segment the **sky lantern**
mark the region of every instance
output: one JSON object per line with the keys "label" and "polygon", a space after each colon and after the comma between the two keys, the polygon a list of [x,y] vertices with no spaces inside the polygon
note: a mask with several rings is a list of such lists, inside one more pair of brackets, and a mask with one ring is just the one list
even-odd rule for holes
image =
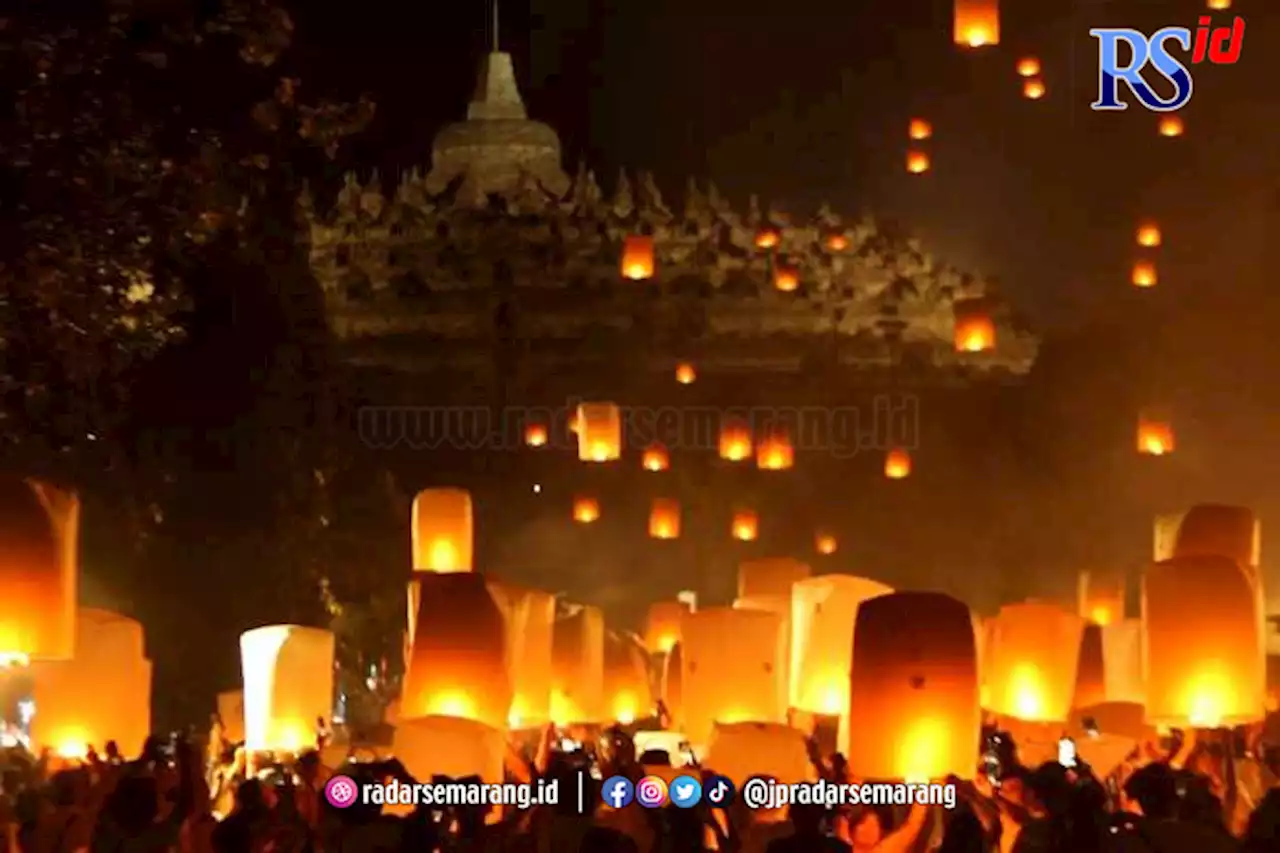
{"label": "sky lantern", "polygon": [[895,448],[888,451],[885,458],[884,469],[885,477],[891,479],[903,479],[911,475],[912,465],[911,456],[907,450],[900,448]]}
{"label": "sky lantern", "polygon": [[790,596],[793,584],[810,577],[813,570],[806,564],[791,557],[775,557],[743,561],[738,568],[737,598],[748,599],[763,596]]}
{"label": "sky lantern", "polygon": [[1096,624],[1087,624],[1082,632],[1076,671],[1076,680],[1072,703],[1073,708],[1087,707],[1107,702],[1102,627]]}
{"label": "sky lantern", "polygon": [[737,510],[733,515],[731,526],[731,532],[734,539],[745,542],[756,541],[758,534],[759,522],[757,513],[751,510]]}
{"label": "sky lantern", "polygon": [[62,491],[42,482],[9,477],[0,481],[0,550],[5,554],[0,569],[0,664],[25,663],[32,659],[69,660],[74,655],[77,601],[79,500],[74,493]]}
{"label": "sky lantern", "polygon": [[[740,722],[741,723],[717,723],[705,748],[704,766],[729,779],[745,780],[754,776],[767,776],[782,784],[791,784],[816,781],[803,732],[780,723]],[[753,816],[758,820],[761,813],[758,809]]]}
{"label": "sky lantern", "polygon": [[604,657],[603,690],[609,719],[622,725],[631,725],[637,720],[650,716],[655,705],[649,684],[648,667],[644,648],[628,636],[606,635]]}
{"label": "sky lantern", "polygon": [[906,168],[909,173],[917,175],[925,173],[929,170],[931,166],[930,159],[927,153],[917,150],[912,150],[907,152],[906,157]]}
{"label": "sky lantern", "polygon": [[998,45],[1000,40],[1000,17],[998,0],[954,0],[954,40],[956,44],[971,48]]}
{"label": "sky lantern", "polygon": [[471,496],[466,490],[453,488],[423,489],[415,498],[412,509],[412,545],[414,570],[420,572],[472,572],[473,548],[473,512]]}
{"label": "sky lantern", "polygon": [[528,447],[537,448],[545,447],[548,443],[549,438],[547,426],[541,424],[530,424],[526,426],[524,435],[525,443]]}
{"label": "sky lantern", "polygon": [[696,368],[691,363],[682,363],[676,366],[675,375],[676,380],[679,384],[686,385],[693,384],[697,378]]}
{"label": "sky lantern", "polygon": [[1027,722],[1061,722],[1067,719],[1072,705],[1084,619],[1053,604],[1032,601],[1002,607],[994,621],[990,642],[992,647],[985,650],[984,675],[990,691],[989,711]]}
{"label": "sky lantern", "polygon": [[[100,754],[107,741],[114,740],[124,749],[137,749],[150,734],[151,713],[152,663],[144,657],[144,630],[139,622],[113,612],[90,608],[80,608],[77,620],[77,646],[73,659],[60,661],[35,661],[31,665],[32,698],[38,711],[31,722],[31,735],[35,751],[47,748],[65,759],[83,759],[91,744]],[[243,711],[231,723],[243,729]]]}
{"label": "sky lantern", "polygon": [[1018,76],[1025,78],[1032,78],[1040,75],[1042,68],[1041,62],[1037,57],[1031,56],[1026,56],[1019,59],[1016,65],[1016,69]]}
{"label": "sky lantern", "polygon": [[1146,693],[1142,646],[1144,638],[1143,624],[1140,618],[1117,621],[1102,627],[1102,642],[1107,701],[1111,703],[1125,703],[1144,704]]}
{"label": "sky lantern", "polygon": [[1214,11],[1222,11],[1229,10],[1232,5],[1232,0],[1207,0],[1207,8]]}
{"label": "sky lantern", "polygon": [[1130,281],[1135,287],[1144,288],[1155,287],[1158,283],[1158,271],[1154,262],[1149,260],[1139,260],[1134,263]]}
{"label": "sky lantern", "polygon": [[1159,247],[1162,243],[1162,234],[1158,225],[1152,222],[1147,222],[1140,225],[1136,234],[1136,240],[1139,246],[1146,248],[1152,248]]}
{"label": "sky lantern", "polygon": [[579,403],[576,414],[579,460],[598,463],[620,459],[622,441],[621,412],[616,404],[608,402]]}
{"label": "sky lantern", "polygon": [[735,462],[742,461],[751,457],[753,450],[753,441],[750,428],[745,424],[731,420],[727,420],[722,424],[719,439],[719,454],[722,459]]}
{"label": "sky lantern", "polygon": [[502,614],[505,626],[507,653],[513,695],[506,722],[510,729],[529,729],[544,725],[550,720],[551,663],[556,601],[554,594],[489,579],[486,586]]}
{"label": "sky lantern", "polygon": [[681,519],[681,511],[679,502],[675,499],[663,498],[656,498],[652,501],[648,528],[650,537],[655,539],[670,540],[680,537]]}
{"label": "sky lantern", "polygon": [[1174,115],[1166,115],[1161,117],[1158,127],[1158,131],[1161,136],[1170,138],[1179,137],[1183,135],[1185,131],[1185,125],[1183,120],[1180,116]]}
{"label": "sky lantern", "polygon": [[975,773],[974,745],[980,742],[981,722],[978,699],[978,665],[971,613],[966,605],[946,595],[928,592],[899,592],[862,601],[858,609],[854,631],[849,714],[859,724],[850,728],[847,753],[851,772],[860,780],[902,780],[921,782],[953,775],[971,779]]}
{"label": "sky lantern", "polygon": [[995,324],[984,300],[962,300],[953,304],[954,328],[954,346],[956,351],[962,353],[980,353],[994,349],[996,341],[996,333]]}
{"label": "sky lantern", "polygon": [[791,677],[789,705],[811,713],[841,717],[839,743],[846,743],[848,734],[849,682],[854,651],[853,634],[858,608],[864,601],[893,592],[892,588],[872,580],[847,575],[833,574],[799,580],[793,585],[791,599],[792,612]]}
{"label": "sky lantern", "polygon": [[642,465],[645,470],[651,472],[661,472],[669,469],[670,465],[669,455],[665,447],[658,444],[654,444],[644,450],[642,457]]}
{"label": "sky lantern", "polygon": [[1142,616],[1146,626],[1146,704],[1148,722],[1175,727],[1213,728],[1248,724],[1263,719],[1265,702],[1265,652],[1260,635],[1263,630],[1258,590],[1236,563],[1226,556],[1181,557],[1151,565],[1144,576]]}
{"label": "sky lantern", "polygon": [[1099,573],[1084,571],[1079,574],[1077,588],[1078,614],[1090,623],[1104,626],[1124,619],[1125,614],[1126,581],[1123,573]]}
{"label": "sky lantern", "polygon": [[1171,421],[1153,415],[1145,414],[1139,417],[1136,435],[1136,444],[1139,454],[1155,456],[1163,456],[1173,453],[1175,449],[1175,433]]}
{"label": "sky lantern", "polygon": [[754,238],[754,243],[757,248],[765,250],[773,249],[779,245],[781,240],[781,233],[779,229],[772,225],[765,225],[758,229]]}
{"label": "sky lantern", "polygon": [[400,715],[402,719],[436,715],[471,719],[499,729],[506,729],[512,699],[512,686],[507,664],[506,618],[485,579],[476,573],[460,574],[426,574],[418,577],[417,611],[401,697]]}
{"label": "sky lantern", "polygon": [[785,710],[780,701],[783,689],[779,681],[787,649],[782,619],[777,613],[718,607],[700,610],[685,617],[682,622],[682,686],[684,710],[684,732],[692,744],[703,745],[708,742],[715,723],[756,722],[782,722]]}
{"label": "sky lantern", "polygon": [[573,508],[573,520],[579,523],[586,524],[595,522],[600,518],[601,512],[599,501],[595,498],[582,496],[574,499]]}
{"label": "sky lantern", "polygon": [[777,701],[780,708],[788,708],[791,682],[791,621],[792,611],[790,592],[783,594],[761,595],[736,598],[732,604],[734,610],[752,611],[775,614],[781,621],[782,641],[781,656],[776,672],[775,684],[778,691]]}
{"label": "sky lantern", "polygon": [[835,535],[824,531],[818,531],[815,535],[814,545],[815,549],[820,555],[829,556],[835,553],[838,549],[838,540]]}
{"label": "sky lantern", "polygon": [[645,644],[651,653],[668,653],[680,641],[680,624],[684,614],[690,612],[688,607],[681,602],[672,600],[654,602],[648,607],[645,632]]}
{"label": "sky lantern", "polygon": [[403,720],[396,724],[391,751],[415,779],[429,779],[439,776],[455,779],[478,777],[484,784],[499,784],[504,781],[503,762],[507,751],[506,732],[473,720],[436,716]]}
{"label": "sky lantern", "polygon": [[[244,695],[246,749],[251,752],[272,751],[296,753],[316,745],[317,719],[330,719],[333,709],[335,637],[331,631],[294,625],[271,625],[248,631],[241,635],[240,642]],[[440,575],[441,578],[471,578],[467,575]]]}
{"label": "sky lantern", "polygon": [[650,236],[631,235],[625,238],[622,251],[621,262],[621,273],[624,278],[635,281],[646,280],[652,278],[655,272],[655,251],[654,238]]}
{"label": "sky lantern", "polygon": [[794,449],[789,436],[780,431],[776,431],[758,443],[756,450],[757,467],[761,470],[767,470],[774,471],[791,469],[794,464]]}
{"label": "sky lantern", "polygon": [[559,726],[582,723],[596,723],[605,720],[606,712],[603,692],[605,627],[603,614],[599,607],[580,605],[578,611],[555,621],[553,634],[551,708],[552,721]]}
{"label": "sky lantern", "polygon": [[800,278],[798,269],[790,265],[779,264],[775,265],[773,279],[776,291],[787,293],[794,292],[799,288]]}
{"label": "sky lantern", "polygon": [[1047,89],[1043,80],[1039,78],[1030,78],[1023,81],[1023,95],[1026,99],[1033,100],[1039,100],[1045,97],[1047,93]]}
{"label": "sky lantern", "polygon": [[834,252],[843,252],[849,248],[850,242],[848,238],[844,233],[837,232],[833,232],[827,235],[825,243],[828,250]]}
{"label": "sky lantern", "polygon": [[933,133],[932,125],[927,120],[920,118],[914,118],[909,122],[908,131],[908,137],[914,141],[922,141],[931,138]]}

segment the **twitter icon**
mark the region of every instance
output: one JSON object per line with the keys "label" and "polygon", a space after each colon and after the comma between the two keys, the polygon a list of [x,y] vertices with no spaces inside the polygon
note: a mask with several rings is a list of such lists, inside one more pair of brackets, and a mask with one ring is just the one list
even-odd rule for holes
{"label": "twitter icon", "polygon": [[696,779],[688,775],[677,777],[671,784],[669,790],[670,801],[679,808],[690,808],[694,806],[701,800],[702,792],[701,783]]}

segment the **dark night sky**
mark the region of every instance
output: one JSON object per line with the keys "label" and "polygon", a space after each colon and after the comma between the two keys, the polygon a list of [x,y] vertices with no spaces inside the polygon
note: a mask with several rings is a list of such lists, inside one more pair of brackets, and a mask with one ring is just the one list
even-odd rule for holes
{"label": "dark night sky", "polygon": [[[1039,326],[1053,329],[1107,316],[1126,289],[1134,222],[1153,215],[1166,227],[1162,297],[1190,307],[1209,294],[1215,302],[1262,288],[1261,266],[1269,235],[1280,236],[1280,201],[1276,185],[1280,99],[1276,95],[1280,10],[1255,0],[1235,4],[1248,23],[1244,56],[1237,67],[1200,67],[1184,139],[1160,139],[1152,113],[1094,114],[1087,108],[1096,90],[1096,51],[1089,27],[1194,25],[1202,0],[1095,0],[1004,3],[1003,45],[975,53],[951,45],[951,3],[946,0],[809,0],[753,6],[716,0],[532,0],[530,5],[505,2],[501,12],[502,46],[514,54],[530,112],[559,130],[569,170],[584,156],[608,187],[621,167],[654,170],[665,190],[678,196],[688,175],[710,176],[736,201],[754,192],[803,214],[825,199],[850,214],[868,210],[902,221],[942,257],[964,267],[995,273]],[[306,78],[315,89],[369,90],[380,103],[377,124],[346,156],[344,164],[393,176],[406,166],[429,163],[431,137],[442,123],[461,117],[487,37],[488,4],[482,0],[418,7],[388,0],[368,0],[359,4],[306,4],[297,17]],[[906,121],[917,114],[935,121],[934,173],[913,179],[902,168]],[[1013,62],[1024,52],[1042,56],[1050,96],[1040,103],[1022,100]]]}

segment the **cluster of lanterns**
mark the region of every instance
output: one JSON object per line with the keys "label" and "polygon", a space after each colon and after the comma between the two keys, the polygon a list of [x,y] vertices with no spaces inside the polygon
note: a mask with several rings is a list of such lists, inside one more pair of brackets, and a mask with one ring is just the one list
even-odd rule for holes
{"label": "cluster of lanterns", "polygon": [[920,144],[932,138],[933,132],[932,124],[923,118],[912,118],[908,125],[908,137],[912,144],[906,154],[906,168],[909,174],[920,175],[929,171],[931,167],[931,157]]}
{"label": "cluster of lanterns", "polygon": [[1021,58],[1017,63],[1016,70],[1018,75],[1023,81],[1022,86],[1023,96],[1030,100],[1040,100],[1046,95],[1047,91],[1042,75],[1042,64],[1038,57],[1031,56]]}

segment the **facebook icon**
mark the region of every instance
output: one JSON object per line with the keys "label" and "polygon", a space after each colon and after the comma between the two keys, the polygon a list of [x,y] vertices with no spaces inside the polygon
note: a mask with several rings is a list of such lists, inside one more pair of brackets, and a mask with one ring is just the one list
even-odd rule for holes
{"label": "facebook icon", "polygon": [[631,781],[624,776],[614,776],[606,780],[601,788],[604,800],[614,809],[621,809],[633,801],[634,789]]}
{"label": "facebook icon", "polygon": [[[1157,112],[1174,112],[1186,106],[1193,94],[1193,80],[1186,66],[1169,52],[1168,44],[1172,42],[1188,53],[1192,47],[1191,30],[1185,27],[1164,27],[1148,37],[1136,29],[1090,29],[1090,35],[1099,41],[1099,98],[1090,107],[1096,111],[1123,111],[1129,105],[1120,99],[1119,86],[1123,81],[1141,104],[1149,110]],[[1148,65],[1172,84],[1173,93],[1165,100],[1142,78],[1141,73]],[[1120,65],[1120,43],[1126,44],[1132,56],[1126,65]]]}

